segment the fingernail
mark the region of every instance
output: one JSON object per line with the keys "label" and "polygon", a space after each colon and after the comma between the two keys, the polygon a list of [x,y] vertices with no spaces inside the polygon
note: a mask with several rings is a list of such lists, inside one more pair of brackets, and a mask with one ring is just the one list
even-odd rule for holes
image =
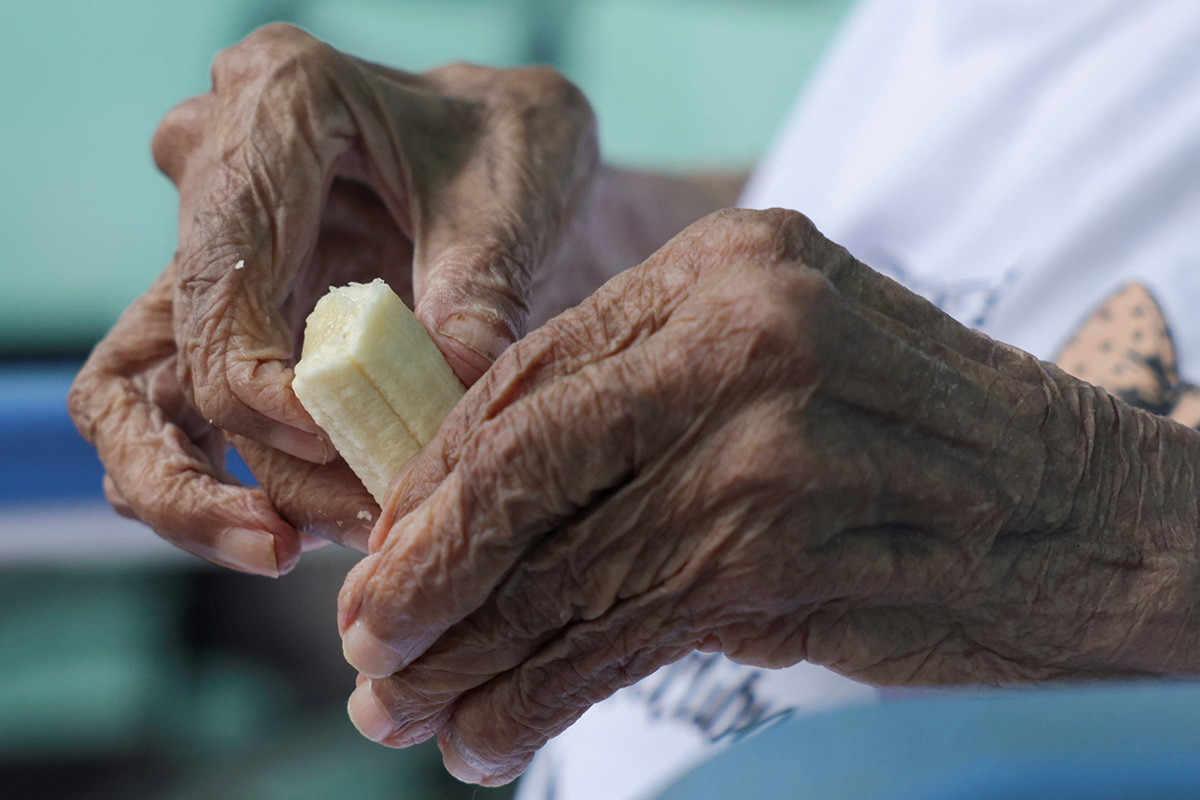
{"label": "fingernail", "polygon": [[457,313],[449,317],[438,330],[439,334],[454,340],[491,362],[495,361],[512,342],[511,337],[497,333],[496,327],[488,324],[478,317],[463,313]]}
{"label": "fingernail", "polygon": [[361,673],[372,678],[380,678],[390,676],[398,670],[402,661],[402,655],[367,629],[361,620],[356,620],[343,636],[343,652],[347,661]]}
{"label": "fingernail", "polygon": [[466,748],[462,746],[455,734],[453,732],[439,737],[443,758],[444,766],[449,773],[459,780],[466,783],[479,784],[490,775],[478,766],[479,760]]}
{"label": "fingernail", "polygon": [[240,528],[229,528],[222,533],[215,544],[214,559],[226,565],[249,573],[278,578],[279,574],[274,538],[269,532]]}
{"label": "fingernail", "polygon": [[301,553],[307,553],[325,548],[333,543],[332,540],[301,531],[300,534],[300,547]]}
{"label": "fingernail", "polygon": [[337,453],[323,435],[307,432],[288,426],[278,426],[271,429],[266,436],[266,444],[303,460],[319,464],[328,463]]}
{"label": "fingernail", "polygon": [[361,734],[372,741],[379,742],[387,738],[394,728],[393,721],[375,697],[369,680],[360,683],[350,696],[347,706],[348,713],[352,722]]}

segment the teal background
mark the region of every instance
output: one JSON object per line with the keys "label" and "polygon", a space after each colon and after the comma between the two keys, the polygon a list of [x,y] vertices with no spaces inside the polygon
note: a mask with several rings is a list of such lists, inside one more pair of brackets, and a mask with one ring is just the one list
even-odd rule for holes
{"label": "teal background", "polygon": [[51,0],[40,2],[0,2],[0,243],[0,356],[75,353],[94,342],[168,261],[174,249],[175,192],[149,159],[149,141],[159,118],[176,102],[207,90],[211,56],[267,20],[287,19],[346,50],[416,72],[454,59],[503,66],[539,61],[555,64],[587,92],[599,115],[604,153],[610,160],[628,165],[678,168],[751,165],[767,143],[845,10],[849,0],[582,0],[573,3],[542,0],[308,0],[304,2],[164,2],[160,0]]}
{"label": "teal background", "polygon": [[[365,741],[350,726],[343,707],[354,677],[342,660],[332,617],[336,592],[353,555],[322,550],[278,583],[222,572],[156,543],[147,529],[145,548],[88,539],[116,523],[99,492],[100,466],[73,431],[64,409],[65,391],[80,358],[165,265],[175,247],[176,192],[154,168],[148,146],[158,120],[176,102],[207,90],[211,57],[266,21],[286,19],[356,54],[415,71],[457,59],[501,66],[552,63],[583,88],[597,108],[605,157],[620,164],[677,169],[750,166],[766,145],[845,12],[850,0],[442,0],[320,0],[167,2],[146,0],[0,0],[0,798],[503,798],[505,791],[473,791],[446,778],[433,747],[394,752]],[[49,531],[29,532],[29,521],[51,520]]]}

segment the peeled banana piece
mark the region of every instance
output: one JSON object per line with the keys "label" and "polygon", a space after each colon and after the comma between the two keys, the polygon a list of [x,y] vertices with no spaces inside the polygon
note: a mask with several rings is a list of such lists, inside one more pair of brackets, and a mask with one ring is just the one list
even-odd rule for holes
{"label": "peeled banana piece", "polygon": [[307,320],[301,358],[294,368],[293,391],[374,498],[382,505],[387,486],[398,470],[430,440],[465,390],[421,323],[384,281],[378,279],[368,284],[353,283],[333,289],[319,300]]}

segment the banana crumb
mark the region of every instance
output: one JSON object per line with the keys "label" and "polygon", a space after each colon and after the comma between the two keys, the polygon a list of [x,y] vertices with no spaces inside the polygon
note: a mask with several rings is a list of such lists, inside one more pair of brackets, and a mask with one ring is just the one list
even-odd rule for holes
{"label": "banana crumb", "polygon": [[244,260],[240,260],[233,266],[234,270],[241,270],[245,268],[245,264]]}
{"label": "banana crumb", "polygon": [[357,512],[357,518],[367,521],[373,521],[373,515],[369,511],[365,510],[361,510]]}

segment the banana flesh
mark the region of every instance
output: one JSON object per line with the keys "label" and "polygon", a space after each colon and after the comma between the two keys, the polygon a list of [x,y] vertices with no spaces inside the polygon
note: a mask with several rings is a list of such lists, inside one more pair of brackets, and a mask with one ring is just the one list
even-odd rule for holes
{"label": "banana flesh", "polygon": [[319,300],[307,320],[301,358],[294,368],[294,393],[372,495],[382,506],[387,485],[399,470],[429,440],[465,391],[421,323],[383,280],[365,284],[354,283],[333,289]]}

